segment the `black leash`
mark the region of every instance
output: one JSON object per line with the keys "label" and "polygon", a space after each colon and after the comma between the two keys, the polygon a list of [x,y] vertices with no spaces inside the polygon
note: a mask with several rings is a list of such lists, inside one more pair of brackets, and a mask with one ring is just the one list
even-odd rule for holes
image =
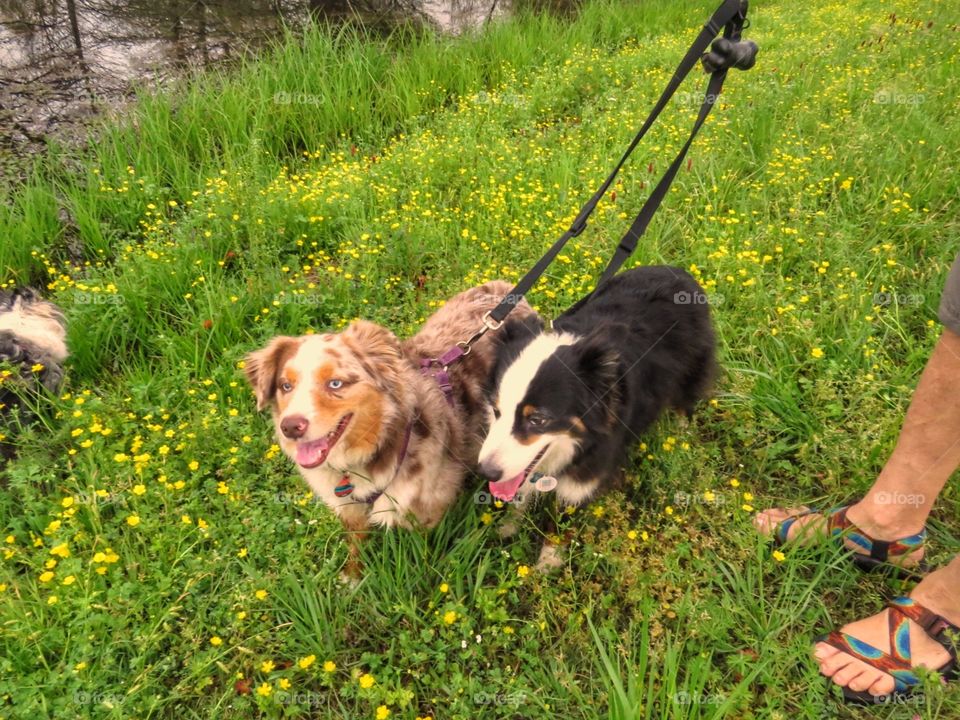
{"label": "black leash", "polygon": [[[741,40],[741,34],[746,22],[748,0],[725,0],[704,26],[675,71],[673,76],[644,123],[612,171],[580,211],[570,227],[555,242],[547,252],[521,279],[506,297],[495,308],[484,315],[482,328],[469,340],[458,345],[468,352],[471,345],[489,330],[499,328],[507,316],[539,279],[570,239],[579,236],[587,226],[587,221],[629,157],[687,76],[699,61],[711,76],[698,117],[688,139],[641,209],[631,226],[620,242],[612,258],[602,274],[597,287],[610,278],[622,265],[631,254],[665,196],[681,165],[688,150],[720,94],[727,72],[731,67],[743,70],[753,67],[758,49],[754,42]],[[713,41],[722,30],[723,36]]]}

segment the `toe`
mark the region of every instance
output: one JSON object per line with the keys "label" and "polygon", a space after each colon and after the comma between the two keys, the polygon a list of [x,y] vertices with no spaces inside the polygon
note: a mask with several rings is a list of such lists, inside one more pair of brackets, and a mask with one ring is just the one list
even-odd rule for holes
{"label": "toe", "polygon": [[752,519],[757,530],[766,535],[772,535],[776,530],[777,526],[785,520],[808,510],[805,506],[791,508],[773,508],[760,512]]}
{"label": "toe", "polygon": [[869,669],[864,669],[860,674],[850,680],[847,686],[850,690],[857,692],[862,692],[867,690],[879,680],[883,674],[877,670]]}
{"label": "toe", "polygon": [[758,512],[753,519],[753,523],[756,529],[761,533],[765,535],[771,535],[775,527],[785,516],[785,510],[778,508]]}
{"label": "toe", "polygon": [[884,673],[881,673],[878,680],[877,680],[867,689],[870,694],[876,696],[891,694],[895,688],[895,681],[891,676]]}
{"label": "toe", "polygon": [[843,652],[835,652],[834,654],[827,657],[820,661],[820,670],[822,674],[828,677],[832,677],[837,673],[852,663],[855,660]]}
{"label": "toe", "polygon": [[854,660],[850,662],[837,670],[831,677],[832,681],[837,685],[844,687],[848,687],[853,680],[870,669],[861,662]]}
{"label": "toe", "polygon": [[837,649],[827,643],[821,642],[815,645],[813,653],[815,658],[819,661],[823,661],[839,653]]}

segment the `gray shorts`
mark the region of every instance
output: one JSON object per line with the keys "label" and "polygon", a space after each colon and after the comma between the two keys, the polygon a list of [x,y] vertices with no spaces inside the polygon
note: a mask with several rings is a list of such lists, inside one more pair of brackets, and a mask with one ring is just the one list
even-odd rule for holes
{"label": "gray shorts", "polygon": [[956,334],[960,335],[960,255],[958,255],[953,264],[947,278],[946,285],[942,295],[939,310],[939,318],[942,324]]}

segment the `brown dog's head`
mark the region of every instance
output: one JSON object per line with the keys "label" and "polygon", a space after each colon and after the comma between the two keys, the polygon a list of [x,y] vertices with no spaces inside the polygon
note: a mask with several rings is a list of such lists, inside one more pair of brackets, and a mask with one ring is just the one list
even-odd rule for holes
{"label": "brown dog's head", "polygon": [[371,456],[377,448],[381,434],[399,408],[399,376],[402,366],[400,343],[391,332],[373,323],[357,320],[341,333],[275,338],[264,348],[247,355],[245,371],[256,396],[258,409],[272,407],[279,440],[283,450],[303,468],[315,468],[324,463],[336,447],[343,462]]}

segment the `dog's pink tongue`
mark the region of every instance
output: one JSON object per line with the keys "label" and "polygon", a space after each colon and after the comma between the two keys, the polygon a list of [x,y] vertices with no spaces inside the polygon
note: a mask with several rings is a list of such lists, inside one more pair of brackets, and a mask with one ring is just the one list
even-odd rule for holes
{"label": "dog's pink tongue", "polygon": [[505,480],[497,482],[489,482],[489,489],[491,494],[498,499],[507,502],[512,501],[525,478],[525,473],[522,472],[510,480]]}
{"label": "dog's pink tongue", "polygon": [[296,460],[299,465],[306,468],[313,468],[323,463],[326,459],[329,449],[329,441],[325,436],[321,439],[307,443],[301,443],[297,445],[296,454]]}

